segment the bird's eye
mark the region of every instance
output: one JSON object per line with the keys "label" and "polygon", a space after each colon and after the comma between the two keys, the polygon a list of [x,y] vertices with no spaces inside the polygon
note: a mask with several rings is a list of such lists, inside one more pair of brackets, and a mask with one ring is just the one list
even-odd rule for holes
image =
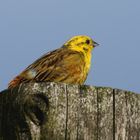
{"label": "bird's eye", "polygon": [[86,44],[90,44],[90,40],[86,40]]}

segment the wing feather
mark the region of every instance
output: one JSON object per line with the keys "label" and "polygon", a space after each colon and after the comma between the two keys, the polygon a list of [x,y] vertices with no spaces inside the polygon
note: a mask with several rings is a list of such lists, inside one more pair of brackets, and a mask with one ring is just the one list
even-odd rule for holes
{"label": "wing feather", "polygon": [[26,68],[23,72],[13,79],[9,84],[9,88],[14,87],[18,85],[23,82],[27,82],[34,81],[39,82],[43,81],[54,82],[76,83],[80,83],[84,82],[83,71],[85,64],[83,60],[84,60],[84,58],[83,54],[75,51],[70,50],[66,48],[61,48],[44,55]]}

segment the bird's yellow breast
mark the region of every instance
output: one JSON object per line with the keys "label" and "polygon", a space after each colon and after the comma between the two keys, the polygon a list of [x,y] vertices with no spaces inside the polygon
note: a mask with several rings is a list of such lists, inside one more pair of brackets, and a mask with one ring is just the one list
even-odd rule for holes
{"label": "bird's yellow breast", "polygon": [[92,56],[90,51],[89,53],[85,53],[84,55],[84,59],[85,63],[83,74],[84,74],[84,78],[85,80],[90,69],[91,62],[91,58]]}
{"label": "bird's yellow breast", "polygon": [[88,72],[90,68],[91,62],[91,57],[92,57],[91,53],[87,53],[86,55],[85,53],[85,64],[86,62],[85,69],[85,73],[89,73]]}

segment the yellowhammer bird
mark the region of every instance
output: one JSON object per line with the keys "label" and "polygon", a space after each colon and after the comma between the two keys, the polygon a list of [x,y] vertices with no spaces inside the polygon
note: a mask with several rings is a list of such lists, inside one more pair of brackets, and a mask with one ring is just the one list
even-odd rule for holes
{"label": "yellowhammer bird", "polygon": [[84,35],[79,35],[81,36],[75,36],[73,37],[69,40],[60,48],[44,55],[40,58],[30,65],[22,72],[11,81],[8,88],[12,88],[17,86],[21,83],[28,82],[39,82],[43,81],[50,82],[60,82],[72,84],[83,84],[86,79],[88,73],[90,68],[91,60],[91,56],[92,56],[91,52],[95,46],[99,45],[89,37]]}

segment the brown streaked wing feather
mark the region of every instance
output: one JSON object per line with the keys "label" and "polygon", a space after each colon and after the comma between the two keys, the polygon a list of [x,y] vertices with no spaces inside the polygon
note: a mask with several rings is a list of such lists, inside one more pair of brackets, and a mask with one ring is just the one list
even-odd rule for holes
{"label": "brown streaked wing feather", "polygon": [[50,73],[50,69],[48,68],[47,70],[46,67],[48,66],[52,63],[54,63],[55,59],[54,61],[55,56],[61,52],[62,52],[62,51],[61,47],[60,49],[55,50],[44,55],[38,59],[30,65],[22,72],[11,81],[10,82],[8,85],[8,88],[12,88],[17,86],[18,85],[23,82],[36,81],[38,81],[38,79],[36,78],[29,77],[28,74],[29,71],[34,70],[36,71],[37,75],[42,75],[44,72],[45,69],[46,73]]}
{"label": "brown streaked wing feather", "polygon": [[[76,83],[81,83],[85,80],[84,77],[81,76],[83,68],[85,64],[83,60],[84,60],[83,55],[84,54],[80,53],[70,50],[66,48],[61,48],[44,55],[26,68],[22,73],[12,80],[9,84],[9,88],[14,87],[18,85],[23,82],[36,81],[40,82],[41,81],[57,82]],[[29,77],[28,75],[31,70],[32,72],[32,70],[36,72],[36,75],[33,77]],[[82,80],[80,79],[83,78]]]}
{"label": "brown streaked wing feather", "polygon": [[[59,51],[53,52],[49,57],[47,56],[43,58],[47,60],[40,64],[42,65],[37,65],[36,70],[38,70],[37,75],[35,77],[35,81],[40,81],[57,82],[75,83],[77,83],[76,81],[80,80],[80,75],[82,74],[83,66],[84,68],[83,54],[67,49],[63,49],[65,48],[61,49]],[[42,61],[42,60],[43,59],[39,60]],[[40,61],[36,62],[39,63],[39,62]],[[82,76],[81,78],[83,78]]]}
{"label": "brown streaked wing feather", "polygon": [[45,81],[49,81],[60,82],[74,84],[82,84],[85,80],[86,77],[83,72],[84,70],[85,63],[84,61],[84,57],[82,53],[77,52],[69,50],[70,51],[66,51],[68,52],[64,54],[63,59],[56,64],[55,68],[54,68],[52,73],[46,77]]}

